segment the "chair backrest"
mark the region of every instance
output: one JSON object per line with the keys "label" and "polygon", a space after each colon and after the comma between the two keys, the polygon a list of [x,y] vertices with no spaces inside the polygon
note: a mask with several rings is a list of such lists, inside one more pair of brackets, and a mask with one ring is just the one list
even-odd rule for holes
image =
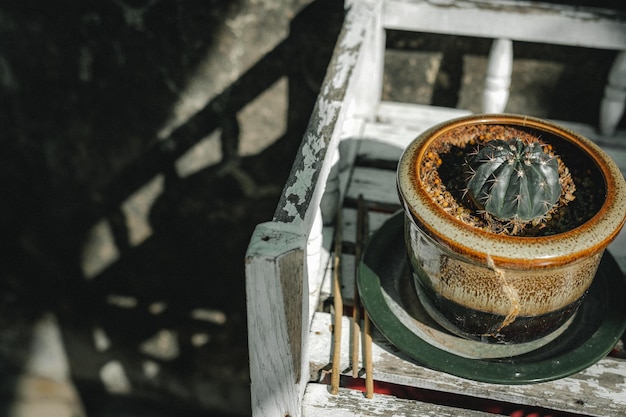
{"label": "chair backrest", "polygon": [[[328,238],[323,238],[323,225],[332,225],[335,212],[343,192],[340,172],[350,166],[353,150],[347,143],[338,153],[342,138],[358,137],[359,121],[371,118],[380,100],[386,29],[392,29],[494,38],[485,91],[484,108],[490,111],[502,111],[507,98],[512,56],[511,42],[516,40],[626,51],[626,28],[624,15],[603,10],[515,1],[395,0],[346,0],[346,18],[308,127],[272,221],[259,225],[252,236],[246,257],[246,277],[252,406],[254,416],[300,416],[300,407],[308,375],[307,342],[309,328],[325,264],[328,260]],[[606,134],[610,133],[621,117],[626,90],[626,57],[622,51],[614,65],[605,96],[602,124]]]}
{"label": "chair backrest", "polygon": [[429,1],[390,0],[385,2],[382,26],[387,29],[489,38],[494,40],[490,54],[483,98],[483,112],[502,112],[507,103],[513,56],[512,41],[518,41],[591,48],[619,51],[610,72],[600,111],[600,134],[607,136],[612,135],[623,114],[626,95],[626,37],[625,14],[619,11],[594,8],[577,7],[570,5],[502,0],[451,0]]}

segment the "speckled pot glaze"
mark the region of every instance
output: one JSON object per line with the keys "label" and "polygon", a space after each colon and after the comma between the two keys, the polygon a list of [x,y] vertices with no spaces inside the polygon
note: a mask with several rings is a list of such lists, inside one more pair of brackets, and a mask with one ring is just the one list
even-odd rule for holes
{"label": "speckled pot glaze", "polygon": [[[618,167],[600,148],[588,139],[550,122],[530,117],[513,115],[476,115],[452,120],[438,125],[424,132],[406,148],[399,162],[397,182],[399,193],[405,212],[405,236],[408,255],[413,271],[418,296],[433,318],[449,330],[461,336],[490,343],[518,343],[538,340],[561,328],[575,313],[594,277],[604,250],[620,231],[626,218],[626,183]],[[599,210],[590,220],[571,230],[550,236],[534,237],[503,236],[479,230],[454,218],[430,198],[420,178],[420,164],[429,148],[446,133],[471,124],[508,125],[533,131],[544,139],[553,137],[575,151],[575,155],[569,159],[590,165],[590,175],[601,177],[606,196]]]}

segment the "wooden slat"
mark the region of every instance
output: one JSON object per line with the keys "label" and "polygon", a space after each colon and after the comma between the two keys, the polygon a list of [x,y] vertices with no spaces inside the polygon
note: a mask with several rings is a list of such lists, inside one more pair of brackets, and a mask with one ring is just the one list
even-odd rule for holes
{"label": "wooden slat", "polygon": [[[363,142],[360,146],[359,154],[371,158],[380,158],[389,160],[398,159],[402,152],[410,142],[427,129],[439,123],[455,118],[473,114],[465,110],[429,106],[409,103],[381,102],[377,109],[375,121],[366,123],[363,130]],[[616,162],[626,176],[626,130],[619,130],[613,136],[605,136],[600,133],[597,128],[588,124],[558,120],[552,121],[576,132],[600,145]]]}
{"label": "wooden slat", "polygon": [[365,399],[363,393],[348,389],[340,389],[338,395],[331,395],[328,391],[328,386],[320,384],[308,384],[303,401],[303,417],[310,417],[434,417],[493,417],[494,414],[477,411],[439,405],[412,400],[400,399],[389,395],[377,394],[371,399]]}
{"label": "wooden slat", "polygon": [[[354,298],[354,286],[355,258],[353,253],[344,253],[341,262],[343,282],[342,296],[347,304],[352,305]],[[356,229],[356,218],[357,216],[356,209],[350,208],[344,208],[342,216],[343,227],[342,225],[344,248],[353,247],[355,243]],[[332,292],[331,288],[332,266],[329,262],[325,267],[323,282],[319,291],[319,295],[315,300],[324,300],[329,298]],[[378,229],[392,214],[388,213],[374,212],[369,212],[369,222],[373,230]]]}
{"label": "wooden slat", "polygon": [[[622,417],[626,408],[626,361],[612,358],[606,358],[582,372],[556,381],[527,385],[503,385],[482,383],[468,380],[432,370],[407,359],[383,338],[375,334],[373,350],[374,376],[375,380],[422,388],[529,406],[538,406],[551,409],[593,416]],[[331,335],[329,330],[330,318],[328,314],[316,312],[311,329],[311,375],[314,380],[322,368],[328,364],[330,340]],[[348,363],[348,350],[349,342],[348,335],[341,345],[346,347],[341,356],[342,363]],[[348,326],[348,319],[345,317],[343,326]]]}
{"label": "wooden slat", "polygon": [[354,199],[358,198],[359,193],[363,195],[367,201],[378,202],[382,203],[395,204],[400,207],[396,184],[396,172],[389,170],[383,170],[375,168],[363,167],[356,167],[353,172],[351,181],[346,194],[346,198]]}
{"label": "wooden slat", "polygon": [[436,124],[449,120],[453,118],[471,114],[468,110],[418,104],[383,101],[378,106],[376,110],[376,121],[379,123],[393,123],[393,125],[404,126],[414,130],[416,134]]}
{"label": "wooden slat", "polygon": [[566,5],[519,1],[454,0],[438,2],[422,0],[391,0],[386,2],[383,24],[386,28],[393,29],[492,38],[504,38],[522,41],[587,47],[603,49],[626,50],[626,19],[623,12],[587,8],[573,7]]}
{"label": "wooden slat", "polygon": [[331,244],[334,231],[334,227],[328,226],[323,228],[322,233],[322,243],[319,266],[315,277],[309,277],[309,308],[307,326],[311,323],[314,314],[321,301],[329,297],[330,293],[330,285],[328,282],[332,269]]}
{"label": "wooden slat", "polygon": [[[354,208],[343,208],[343,241],[351,244],[355,244],[357,210]],[[371,230],[376,230],[383,225],[385,221],[391,217],[392,213],[378,212],[369,212],[369,222]]]}
{"label": "wooden slat", "polygon": [[378,160],[397,161],[405,148],[421,133],[427,129],[441,122],[455,118],[471,114],[471,112],[464,110],[405,103],[401,103],[385,101],[380,103],[376,110],[376,116],[374,120],[366,123],[363,130],[359,152],[359,158]]}

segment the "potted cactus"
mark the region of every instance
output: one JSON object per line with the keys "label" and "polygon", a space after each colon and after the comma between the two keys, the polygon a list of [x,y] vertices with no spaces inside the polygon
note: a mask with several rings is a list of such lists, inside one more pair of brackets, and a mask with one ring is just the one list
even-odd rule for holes
{"label": "potted cactus", "polygon": [[416,289],[421,302],[435,320],[457,335],[490,343],[517,343],[541,341],[568,324],[581,302],[594,277],[604,250],[619,232],[626,218],[626,183],[615,163],[595,144],[575,133],[544,120],[515,115],[479,115],[452,120],[429,129],[407,147],[398,165],[398,189],[405,213],[405,240]]}

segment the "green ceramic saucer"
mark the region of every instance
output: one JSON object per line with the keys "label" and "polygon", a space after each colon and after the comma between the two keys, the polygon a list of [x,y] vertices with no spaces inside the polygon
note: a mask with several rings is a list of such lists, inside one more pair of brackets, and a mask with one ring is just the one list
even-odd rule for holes
{"label": "green ceramic saucer", "polygon": [[596,277],[574,319],[550,339],[534,347],[511,345],[508,356],[506,346],[480,345],[447,333],[419,311],[418,299],[410,292],[404,241],[404,215],[400,212],[389,219],[373,236],[365,252],[359,267],[358,286],[362,301],[371,319],[381,333],[395,346],[413,359],[427,367],[461,377],[484,382],[506,384],[526,384],[558,379],[578,372],[592,365],[609,353],[626,330],[626,304],[620,303],[618,297],[626,293],[626,284],[618,265],[609,253],[605,252]]}

